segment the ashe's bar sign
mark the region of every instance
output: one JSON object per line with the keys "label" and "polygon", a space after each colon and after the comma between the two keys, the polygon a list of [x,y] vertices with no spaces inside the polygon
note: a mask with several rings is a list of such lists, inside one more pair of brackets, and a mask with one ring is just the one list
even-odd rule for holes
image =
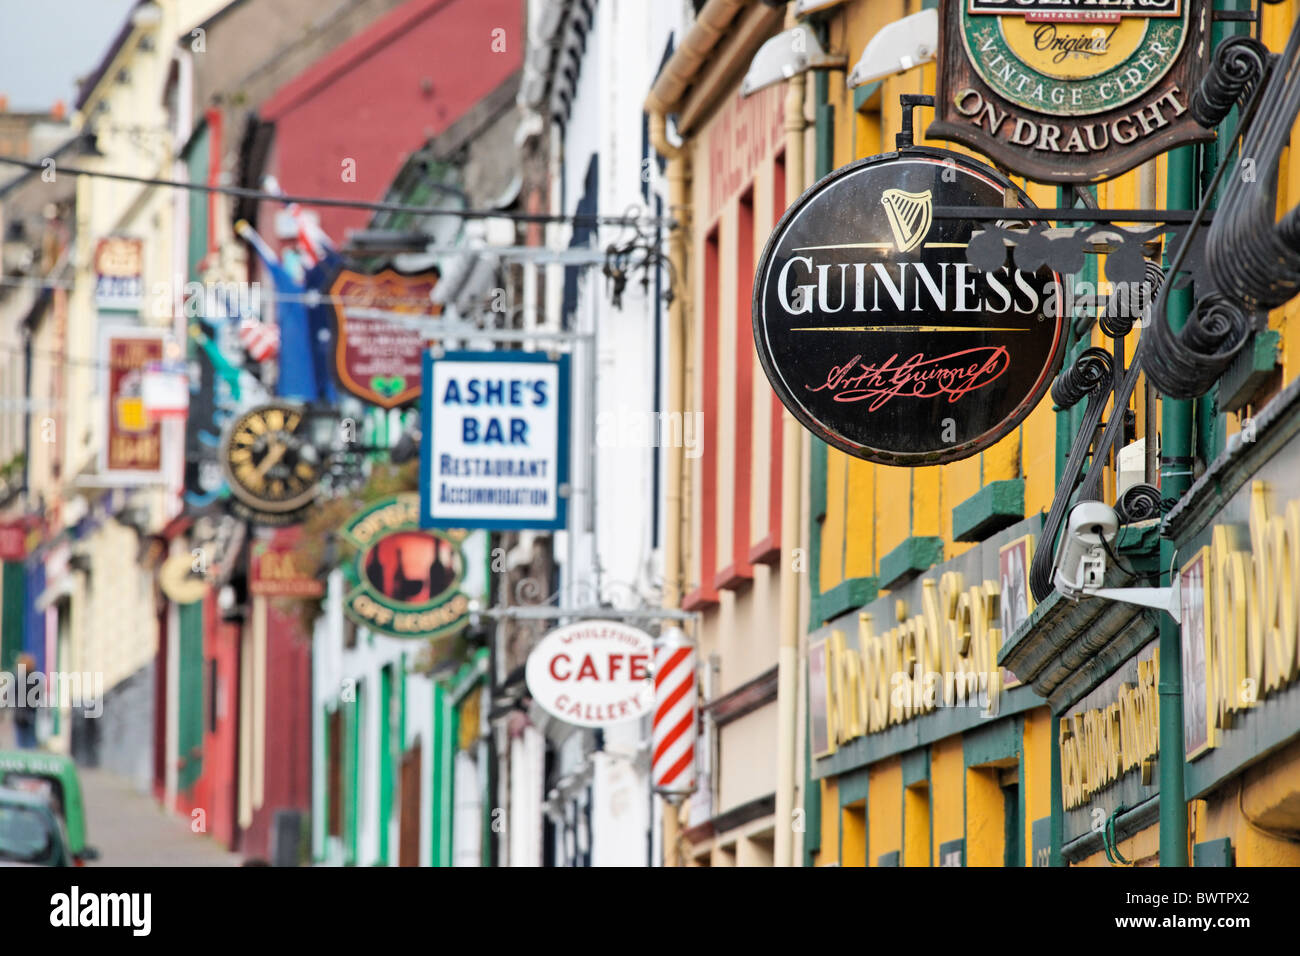
{"label": "ashe's bar sign", "polygon": [[752,313],[755,344],[765,373],[782,402],[803,425],[826,442],[856,457],[889,465],[929,465],[967,457],[995,443],[1022,421],[1042,398],[1059,363],[1064,345],[1060,276],[1044,265],[1034,272],[1018,269],[1009,260],[998,270],[985,272],[967,262],[967,248],[976,226],[971,220],[934,219],[934,206],[1010,206],[1006,224],[1017,223],[1015,208],[1032,209],[1032,204],[1009,180],[982,164],[950,151],[916,148],[866,159],[838,169],[809,189],[783,216],[765,247],[756,276]]}
{"label": "ashe's bar sign", "polygon": [[1213,137],[1190,116],[1190,99],[1208,65],[1210,4],[1205,0],[941,0],[941,26],[935,120],[926,135],[961,142],[995,159],[1002,166],[1041,182],[1081,183],[1107,180],[1176,145]]}

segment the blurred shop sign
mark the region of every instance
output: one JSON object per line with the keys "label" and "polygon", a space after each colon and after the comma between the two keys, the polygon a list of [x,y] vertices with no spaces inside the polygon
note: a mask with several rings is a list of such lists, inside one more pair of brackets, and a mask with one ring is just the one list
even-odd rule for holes
{"label": "blurred shop sign", "polygon": [[347,270],[341,270],[330,288],[336,319],[336,368],[339,380],[344,389],[365,401],[388,410],[416,399],[421,391],[421,356],[430,338],[426,333],[379,318],[358,316],[356,312],[361,309],[410,314],[412,318],[436,316],[442,309],[431,302],[431,294],[438,281],[437,273],[406,276],[389,269],[372,276]]}
{"label": "blurred shop sign", "polygon": [[137,311],[143,302],[143,240],[121,237],[104,237],[97,242],[94,258],[94,267],[96,275],[95,304],[99,309],[110,310]]}
{"label": "blurred shop sign", "polygon": [[158,482],[162,477],[162,425],[147,414],[144,393],[144,380],[147,368],[163,359],[165,330],[110,323],[101,328],[101,354],[104,366],[102,394],[106,396],[106,417],[104,437],[100,450],[100,472],[104,479],[125,484]]}
{"label": "blurred shop sign", "polygon": [[525,670],[526,683],[530,694],[539,706],[558,719],[581,727],[603,727],[640,718],[652,712],[655,697],[651,669],[654,653],[653,641],[649,634],[618,622],[605,620],[589,620],[561,627],[547,634],[530,653]]}

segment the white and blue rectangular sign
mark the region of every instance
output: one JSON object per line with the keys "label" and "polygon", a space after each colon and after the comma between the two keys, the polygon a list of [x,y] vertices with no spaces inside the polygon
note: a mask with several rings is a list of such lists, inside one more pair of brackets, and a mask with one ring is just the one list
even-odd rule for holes
{"label": "white and blue rectangular sign", "polygon": [[504,530],[559,530],[566,527],[569,465],[570,366],[567,354],[552,360],[546,354],[511,351],[481,352],[449,352],[437,355],[428,350],[423,365],[420,522],[423,527]]}

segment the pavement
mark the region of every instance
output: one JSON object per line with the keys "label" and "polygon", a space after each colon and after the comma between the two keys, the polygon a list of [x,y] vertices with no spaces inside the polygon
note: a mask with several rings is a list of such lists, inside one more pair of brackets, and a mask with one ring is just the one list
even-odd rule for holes
{"label": "pavement", "polygon": [[151,795],[141,794],[129,780],[105,770],[81,768],[79,772],[87,814],[87,843],[99,851],[100,857],[92,866],[157,866],[206,867],[239,866],[242,862],[242,856],[227,851],[210,836],[191,832],[188,818],[166,813]]}
{"label": "pavement", "polygon": [[[83,768],[79,769],[87,822],[87,844],[100,852],[100,858],[87,866],[170,867],[206,867],[239,866],[244,860],[239,854],[228,852],[210,836],[191,832],[188,818],[166,813],[150,794],[140,792],[130,780],[106,770]],[[9,720],[0,718],[0,749],[12,749],[13,733]]]}

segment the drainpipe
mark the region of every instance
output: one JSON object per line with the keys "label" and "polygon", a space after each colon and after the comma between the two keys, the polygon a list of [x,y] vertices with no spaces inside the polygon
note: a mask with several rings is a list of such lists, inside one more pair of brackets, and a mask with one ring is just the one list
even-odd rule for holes
{"label": "drainpipe", "polygon": [[[679,285],[668,311],[666,411],[668,420],[684,415],[685,389],[685,347],[688,297],[686,292],[687,232],[690,217],[689,181],[690,173],[687,151],[667,140],[665,112],[650,109],[650,131],[654,149],[668,159],[669,215],[678,222],[669,237],[669,258],[673,271],[679,278]],[[666,480],[664,484],[664,539],[663,606],[670,609],[680,608],[682,595],[683,567],[682,555],[683,531],[683,449],[680,443],[671,442],[666,449]],[[677,866],[680,831],[679,806],[668,803],[664,810],[663,825],[664,866]]]}
{"label": "drainpipe", "polygon": [[[799,664],[798,645],[800,626],[798,576],[786,556],[799,546],[803,429],[786,408],[782,409],[782,473],[781,540],[783,552],[780,558],[779,612],[777,779],[775,817],[774,864],[779,867],[793,866],[795,837],[793,826],[797,780],[798,676]],[[801,194],[804,186],[805,76],[801,73],[789,79],[785,103],[786,167],[786,202],[788,208]]]}
{"label": "drainpipe", "polygon": [[[1188,866],[1188,819],[1184,788],[1183,717],[1180,629],[1169,615],[1161,614],[1159,629],[1159,861],[1161,866]],[[1162,501],[1175,502],[1185,494],[1191,483],[1193,402],[1161,397],[1160,489]],[[1166,209],[1188,209],[1195,208],[1194,147],[1186,146],[1168,152]],[[1192,303],[1189,288],[1170,292],[1168,318],[1173,332],[1183,328]],[[1173,542],[1162,537],[1160,545],[1161,584],[1168,587],[1174,554]]]}

